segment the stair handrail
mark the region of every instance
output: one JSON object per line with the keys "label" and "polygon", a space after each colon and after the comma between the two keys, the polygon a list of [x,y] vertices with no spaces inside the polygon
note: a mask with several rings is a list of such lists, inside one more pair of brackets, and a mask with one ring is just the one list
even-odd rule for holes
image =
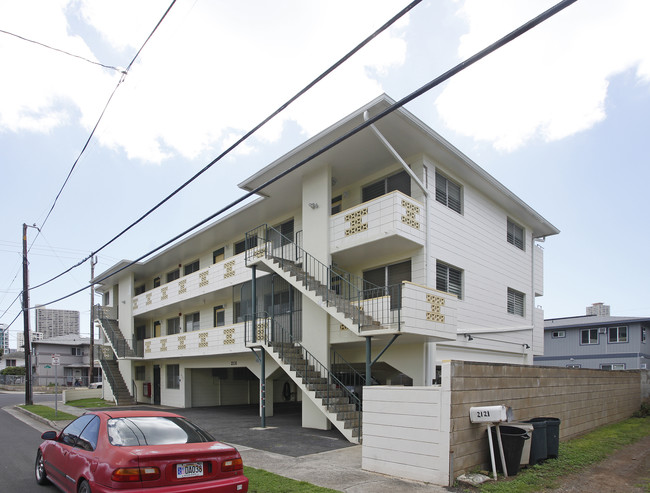
{"label": "stair handrail", "polygon": [[380,292],[385,289],[349,272],[326,265],[311,255],[289,238],[270,226],[263,224],[247,232],[245,238],[245,262],[247,266],[255,260],[261,257],[278,259],[281,267],[290,262],[295,265],[302,264],[301,268],[304,273],[301,279],[308,290],[324,287],[325,291],[320,293],[328,306],[335,306],[343,311],[347,308],[341,305],[341,300],[345,300],[346,304],[355,306],[356,310],[352,312],[352,319],[356,321],[359,331],[368,318],[373,318],[373,314],[368,312],[362,313],[362,305],[367,305],[366,298],[367,293]]}
{"label": "stair handrail", "polygon": [[[109,365],[105,362],[110,358],[107,358],[104,349],[106,347],[111,347],[109,346],[105,346],[95,346],[97,352],[99,356],[96,360],[99,360],[103,371],[112,389],[116,389],[116,379],[112,372]],[[112,347],[110,353],[114,354]]]}
{"label": "stair handrail", "polygon": [[330,366],[333,372],[336,366],[340,365],[344,365],[348,371],[353,375],[353,385],[356,389],[357,381],[360,385],[362,387],[366,385],[366,380],[365,376],[358,371],[342,356],[334,349],[332,347],[331,351],[330,362]]}
{"label": "stair handrail", "polygon": [[[258,312],[255,317],[256,323],[254,327],[252,323],[253,318],[251,314],[245,317],[245,342],[262,342],[268,346],[279,346],[280,359],[284,361],[284,351],[287,346],[299,348],[305,363],[303,370],[306,374],[310,367],[327,380],[326,391],[327,404],[324,406],[330,411],[333,387],[341,389],[350,403],[354,404],[359,424],[359,434],[361,438],[362,416],[362,400],[342,382],[308,350],[299,342],[294,339],[291,333],[277,322],[265,312]],[[249,341],[249,324],[251,329],[250,333],[256,336]],[[261,341],[259,335],[263,336]]]}
{"label": "stair handrail", "polygon": [[110,318],[108,315],[112,315],[110,308],[99,305],[95,305],[95,318],[99,320],[102,330],[106,335],[117,357],[126,357],[135,355],[135,353],[128,343],[128,342],[119,329],[118,321],[114,318]]}

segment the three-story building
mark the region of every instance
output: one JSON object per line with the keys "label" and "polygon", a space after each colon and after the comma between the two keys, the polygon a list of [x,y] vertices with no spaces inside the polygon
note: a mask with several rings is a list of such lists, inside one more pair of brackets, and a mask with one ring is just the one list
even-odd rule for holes
{"label": "three-story building", "polygon": [[532,364],[534,354],[543,354],[543,314],[535,299],[543,294],[543,251],[537,242],[559,231],[519,198],[403,107],[309,161],[310,156],[393,104],[389,97],[381,96],[240,183],[242,190],[259,192],[260,197],[141,264],[124,262],[97,276],[105,300],[95,319],[107,338],[102,365],[112,391],[141,402],[187,407],[263,403],[266,416],[272,414],[274,402],[301,401],[303,426],[327,429],[333,423],[352,441],[358,440],[363,385],[434,385],[441,362],[449,359]]}

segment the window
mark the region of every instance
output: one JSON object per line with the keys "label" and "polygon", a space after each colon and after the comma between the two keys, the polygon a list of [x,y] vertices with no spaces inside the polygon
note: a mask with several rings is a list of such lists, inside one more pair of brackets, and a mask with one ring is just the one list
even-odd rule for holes
{"label": "window", "polygon": [[438,172],[436,172],[436,200],[456,212],[461,213],[461,186],[445,177]]}
{"label": "window", "polygon": [[436,267],[436,289],[442,291],[454,294],[460,299],[462,298],[462,271],[456,268],[443,263],[437,260]]}
{"label": "window", "polygon": [[342,195],[338,195],[338,196],[332,198],[331,201],[331,215],[337,214],[337,213],[341,212],[342,208]]}
{"label": "window", "polygon": [[225,256],[225,249],[226,248],[222,247],[213,252],[213,264],[218,262],[224,260]]}
{"label": "window", "polygon": [[145,285],[143,284],[139,286],[136,286],[135,289],[135,296],[137,296],[144,293],[145,291]]}
{"label": "window", "polygon": [[6,367],[16,367],[17,365],[17,360],[15,359],[7,359],[6,362]]}
{"label": "window", "polygon": [[185,332],[195,331],[200,329],[200,312],[195,313],[186,315],[185,318]]}
{"label": "window", "polygon": [[238,241],[240,242],[235,243],[233,248],[234,250],[234,254],[236,255],[244,252],[246,248],[245,244],[245,240]]}
{"label": "window", "polygon": [[160,277],[155,277],[153,281],[153,287],[156,288],[160,286],[161,285],[161,281]]}
{"label": "window", "polygon": [[194,262],[189,263],[184,266],[184,276],[186,276],[190,274],[199,270],[199,260],[192,261]]}
{"label": "window", "polygon": [[620,363],[616,364],[602,364],[600,365],[600,369],[605,370],[625,370],[625,364],[623,363]]}
{"label": "window", "polygon": [[110,301],[110,294],[107,292],[106,291],[103,295],[103,304],[104,306],[108,306]]}
{"label": "window", "polygon": [[294,241],[294,221],[295,220],[291,219],[283,223],[275,229],[278,229],[282,236],[281,245],[284,245]]}
{"label": "window", "polygon": [[627,326],[621,326],[617,327],[608,327],[608,343],[619,343],[628,342],[627,333]]}
{"label": "window", "polygon": [[581,329],[581,344],[598,344],[598,329]]}
{"label": "window", "polygon": [[507,309],[508,313],[516,315],[523,317],[525,313],[524,307],[525,297],[524,293],[522,293],[508,287],[507,298]]}
{"label": "window", "polygon": [[641,341],[642,343],[646,343],[647,339],[647,329],[646,327],[642,327],[641,330]]}
{"label": "window", "polygon": [[78,418],[68,425],[62,432],[60,436],[59,440],[68,445],[74,446],[79,436],[86,427],[96,416],[91,414],[87,414]]}
{"label": "window", "polygon": [[139,381],[143,381],[146,379],[146,375],[145,371],[146,367],[144,366],[135,366],[135,380]]}
{"label": "window", "polygon": [[566,368],[572,368],[576,369],[577,368],[581,368],[581,365],[579,364],[568,364],[567,363]]}
{"label": "window", "polygon": [[362,192],[362,202],[366,202],[396,190],[400,191],[410,197],[411,191],[411,179],[409,175],[405,170],[398,173],[387,177],[381,180],[363,187]]}
{"label": "window", "polygon": [[224,326],[225,324],[225,309],[223,305],[219,305],[214,307],[214,326],[217,327]]}
{"label": "window", "polygon": [[[178,417],[144,416],[146,417],[130,417],[109,419],[107,423],[107,430],[109,443],[114,446],[138,446],[177,445],[190,443],[212,442],[216,440],[208,433],[182,418]],[[208,471],[210,465],[208,461]]]}
{"label": "window", "polygon": [[566,336],[566,334],[564,330],[560,331],[553,331],[552,334],[552,338],[565,338]]}
{"label": "window", "polygon": [[181,325],[180,318],[178,317],[173,317],[175,318],[167,319],[167,335],[171,335],[180,333],[181,331]]}
{"label": "window", "polygon": [[153,325],[153,337],[159,337],[162,335],[161,332],[161,322],[159,321],[155,321]]}
{"label": "window", "polygon": [[167,272],[166,280],[167,278],[167,283],[171,282],[177,279],[179,279],[180,275],[180,270],[178,269],[176,269],[172,271],[168,273]]}
{"label": "window", "polygon": [[180,389],[180,384],[179,380],[180,378],[179,367],[178,363],[173,365],[166,365],[167,389]]}
{"label": "window", "polygon": [[[411,260],[410,260],[366,271],[363,273],[364,285],[364,298],[374,298],[388,294],[391,298],[391,309],[397,309],[400,305],[400,299],[397,293],[389,292],[387,294],[383,288],[386,286],[392,286],[400,284],[404,281],[411,281]],[[376,289],[378,287],[383,289]]]}
{"label": "window", "polygon": [[525,248],[525,244],[524,229],[510,220],[509,218],[507,221],[507,241],[523,251]]}
{"label": "window", "polygon": [[94,416],[92,420],[87,424],[79,436],[75,445],[77,447],[87,451],[94,451],[96,447],[98,439],[100,420],[99,416]]}
{"label": "window", "polygon": [[71,347],[71,352],[72,356],[82,356],[83,354],[82,348],[74,347],[72,349]]}

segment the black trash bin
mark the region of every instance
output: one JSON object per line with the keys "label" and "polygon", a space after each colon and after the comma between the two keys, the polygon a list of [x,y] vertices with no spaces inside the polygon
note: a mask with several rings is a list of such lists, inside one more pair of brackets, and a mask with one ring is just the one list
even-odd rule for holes
{"label": "black trash bin", "polygon": [[547,424],[546,420],[540,420],[540,418],[535,418],[524,422],[532,424],[534,428],[531,440],[531,445],[529,463],[531,466],[539,463],[548,458],[547,443]]}
{"label": "black trash bin", "polygon": [[560,419],[552,417],[541,417],[537,418],[533,418],[530,422],[546,422],[546,446],[547,448],[546,453],[548,458],[557,458],[559,449],[559,429],[561,421]]}
{"label": "black trash bin", "polygon": [[[529,435],[522,429],[510,426],[500,426],[501,436],[505,462],[507,469],[508,476],[514,476],[519,472],[521,455],[525,440],[529,439]],[[497,469],[503,471],[496,430],[498,429],[496,426],[491,428],[493,444],[493,449],[496,460]]]}

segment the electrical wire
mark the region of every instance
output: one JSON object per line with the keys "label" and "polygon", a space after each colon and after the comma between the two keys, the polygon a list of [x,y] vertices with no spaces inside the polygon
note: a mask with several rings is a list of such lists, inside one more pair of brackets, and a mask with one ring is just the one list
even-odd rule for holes
{"label": "electrical wire", "polygon": [[380,34],[420,3],[423,0],[415,0],[408,5],[361,42],[331,66],[255,126],[199,171],[132,223],[81,261],[54,277],[29,289],[35,289],[51,282],[66,274],[75,268],[82,265],[93,256],[97,254],[115,241],[167,202],[240,145],[249,138],[268,122],[280,113],[360,50]]}
{"label": "electrical wire", "polygon": [[[498,40],[417,89],[374,116],[367,119],[356,127],[269,180],[243,195],[218,211],[160,245],[154,249],[107,275],[95,280],[94,284],[98,284],[130,267],[174,242],[239,204],[245,200],[321,155],[373,124],[462,71],[513,40],[517,38],[577,1],[578,0],[563,0]],[[84,291],[93,286],[87,286],[41,306],[46,306],[61,301]]]}
{"label": "electrical wire", "polygon": [[112,92],[91,132],[78,156],[74,162],[64,182],[56,196],[53,203],[42,224],[40,225],[42,230],[55,207],[59,198],[70,178],[76,166],[80,159],[84,154],[100,123],[112,99],[120,85],[121,85],[133,64],[136,60],[143,49],[161,24],[177,0],[173,0],[152,31],[141,46],[125,70],[122,72],[118,82]]}
{"label": "electrical wire", "polygon": [[46,48],[72,57],[80,59],[89,63],[93,64],[109,69],[119,72],[122,72],[123,70],[119,68],[110,65],[106,65],[99,62],[88,59],[79,55],[74,54],[61,49],[56,48],[40,42],[26,38],[22,36],[0,29],[0,33],[8,35],[13,36],[24,41],[36,44]]}

